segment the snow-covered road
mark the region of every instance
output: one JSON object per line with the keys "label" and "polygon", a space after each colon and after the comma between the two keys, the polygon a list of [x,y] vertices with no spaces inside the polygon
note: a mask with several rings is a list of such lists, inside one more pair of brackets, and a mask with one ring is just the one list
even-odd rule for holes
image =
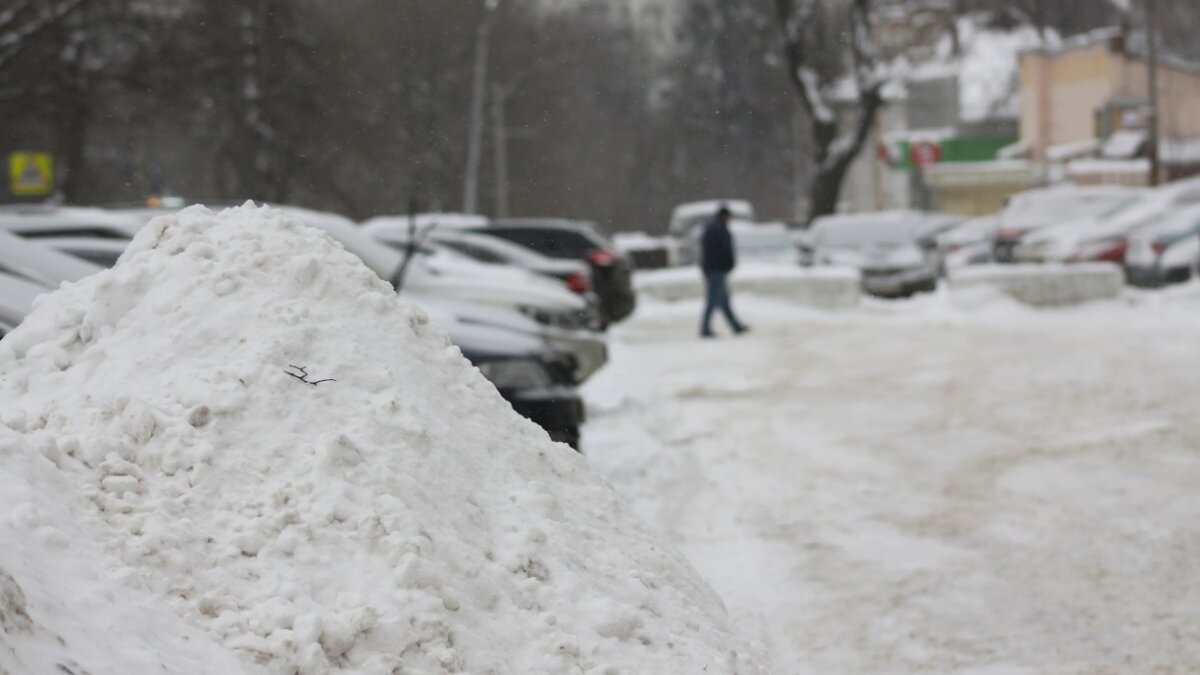
{"label": "snow-covered road", "polygon": [[746,296],[736,300],[755,332],[744,338],[701,342],[695,338],[696,303],[648,304],[614,334],[611,364],[586,387],[592,419],[584,433],[587,455],[647,520],[667,533],[718,591],[745,632],[771,652],[776,673],[886,673],[1197,672],[1200,663],[1200,284],[1083,308],[1036,312],[996,298],[933,296],[907,303],[874,303],[846,313],[814,313]]}

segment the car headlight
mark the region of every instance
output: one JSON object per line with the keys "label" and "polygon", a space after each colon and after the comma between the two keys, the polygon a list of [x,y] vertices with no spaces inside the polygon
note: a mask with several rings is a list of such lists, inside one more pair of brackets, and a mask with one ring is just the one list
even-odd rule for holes
{"label": "car headlight", "polygon": [[552,378],[542,363],[533,359],[519,358],[502,360],[480,362],[477,366],[482,374],[499,389],[534,389],[550,387],[553,383]]}

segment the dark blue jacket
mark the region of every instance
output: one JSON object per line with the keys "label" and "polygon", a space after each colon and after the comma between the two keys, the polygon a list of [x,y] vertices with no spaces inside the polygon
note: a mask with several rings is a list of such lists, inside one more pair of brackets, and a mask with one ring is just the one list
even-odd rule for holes
{"label": "dark blue jacket", "polygon": [[719,219],[714,219],[705,226],[701,238],[701,267],[704,273],[730,273],[734,268],[736,263],[732,236],[727,225]]}

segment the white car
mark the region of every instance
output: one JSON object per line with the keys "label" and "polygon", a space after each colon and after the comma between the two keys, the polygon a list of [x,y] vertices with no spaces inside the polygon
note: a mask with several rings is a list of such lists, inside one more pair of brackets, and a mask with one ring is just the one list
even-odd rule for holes
{"label": "white car", "polygon": [[1134,230],[1130,235],[1125,260],[1126,277],[1135,286],[1152,287],[1184,282],[1196,276],[1198,260],[1200,256],[1200,204],[1196,204],[1170,214],[1161,220]]}
{"label": "white car", "polygon": [[969,265],[984,264],[992,261],[993,251],[993,242],[1000,223],[999,213],[967,220],[937,236],[936,240],[941,256],[943,269],[950,269]]}
{"label": "white car", "polygon": [[812,224],[808,238],[812,264],[855,268],[861,272],[864,292],[887,297],[907,296],[920,291],[931,291],[936,288],[939,269],[938,261],[929,247],[922,244],[923,213],[892,210],[888,212],[820,216]]}
{"label": "white car", "polygon": [[49,289],[55,289],[64,281],[75,281],[93,274],[103,268],[96,265],[39,244],[32,240],[28,240],[4,230],[0,230],[0,271],[10,276],[21,278],[30,283]]}
{"label": "white car", "polygon": [[1137,198],[1124,202],[1102,214],[1048,227],[1032,234],[1023,240],[1016,254],[1019,259],[1036,262],[1123,262],[1127,250],[1129,233],[1165,218],[1170,213],[1200,202],[1200,178],[1189,178],[1142,192]]}
{"label": "white car", "polygon": [[101,267],[30,241],[4,230],[0,230],[0,337],[15,328],[29,312],[36,297],[41,294],[56,289],[64,282],[74,282],[101,271]]}
{"label": "white car", "polygon": [[993,259],[998,262],[1031,262],[1021,258],[1019,248],[1024,239],[1043,228],[1086,218],[1096,217],[1120,208],[1124,204],[1132,203],[1144,193],[1144,189],[1119,186],[1079,186],[1068,184],[1030,190],[1012,196],[1000,215],[994,241]]}
{"label": "white car", "polygon": [[[417,229],[417,233],[427,233],[427,241],[436,247],[449,249],[480,263],[515,267],[543,276],[560,280],[567,289],[577,294],[586,296],[591,290],[590,270],[584,262],[577,260],[551,258],[526,247],[498,238],[461,230]],[[405,246],[413,229],[406,223],[393,220],[374,219],[363,226],[364,230],[382,242],[400,250]]]}
{"label": "white car", "polygon": [[0,271],[0,338],[16,327],[30,311],[35,298],[49,289],[21,277]]}
{"label": "white car", "polygon": [[65,236],[121,240],[131,239],[146,221],[129,213],[89,207],[61,207],[41,205],[0,206],[0,228],[30,239]]}
{"label": "white car", "polygon": [[404,256],[409,256],[402,283],[404,288],[425,295],[507,307],[545,324],[570,329],[592,329],[598,327],[598,316],[592,304],[560,283],[518,267],[483,263],[436,242],[423,242],[412,246],[406,238],[381,238],[382,243]]}
{"label": "white car", "polygon": [[723,206],[729,209],[731,213],[731,221],[737,221],[753,223],[756,219],[754,208],[748,201],[737,199],[716,199],[683,203],[674,207],[670,219],[668,229],[669,234],[679,239],[685,239],[692,235],[693,231],[714,218],[718,210]]}

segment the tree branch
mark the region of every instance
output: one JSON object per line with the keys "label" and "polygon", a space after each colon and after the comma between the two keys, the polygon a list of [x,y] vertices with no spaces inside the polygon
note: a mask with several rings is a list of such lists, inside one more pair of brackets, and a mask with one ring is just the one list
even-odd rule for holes
{"label": "tree branch", "polygon": [[[84,4],[88,0],[64,0],[59,4],[49,5],[24,25],[13,29],[9,32],[0,36],[0,72],[4,71],[9,64],[27,48],[32,38],[59,23]],[[14,22],[21,8],[19,5],[8,20]]]}

